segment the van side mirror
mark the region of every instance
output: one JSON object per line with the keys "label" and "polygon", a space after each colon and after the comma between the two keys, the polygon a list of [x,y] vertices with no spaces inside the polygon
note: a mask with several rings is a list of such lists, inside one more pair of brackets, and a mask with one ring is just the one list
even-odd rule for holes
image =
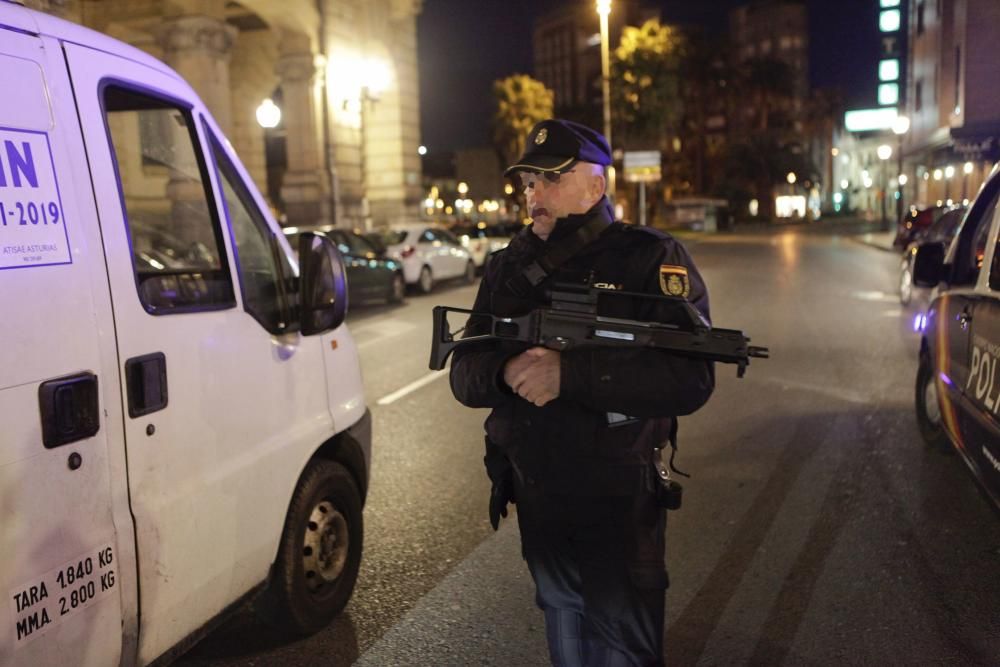
{"label": "van side mirror", "polygon": [[348,305],[347,292],[347,276],[343,259],[335,244],[324,234],[316,232],[305,232],[300,235],[299,244],[301,333],[306,336],[325,333],[339,327],[345,319]]}
{"label": "van side mirror", "polygon": [[944,277],[945,271],[944,261],[945,251],[944,243],[934,242],[920,245],[917,249],[913,264],[913,284],[919,287],[932,288],[939,284]]}

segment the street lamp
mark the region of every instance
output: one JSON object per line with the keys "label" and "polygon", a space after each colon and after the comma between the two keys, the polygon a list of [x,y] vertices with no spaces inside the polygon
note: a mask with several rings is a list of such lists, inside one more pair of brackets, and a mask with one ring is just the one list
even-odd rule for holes
{"label": "street lamp", "polygon": [[265,129],[273,129],[280,123],[281,117],[281,109],[275,104],[271,98],[265,98],[257,108],[255,113],[258,124]]}
{"label": "street lamp", "polygon": [[908,132],[911,123],[909,118],[904,115],[899,115],[893,123],[892,128],[893,133],[897,136],[897,173],[901,175],[897,182],[899,183],[897,202],[896,206],[897,210],[897,222],[902,221],[904,204],[904,192],[903,187],[907,181],[903,175],[903,137]]}
{"label": "street lamp", "polygon": [[[600,18],[601,49],[602,83],[604,135],[613,152],[610,103],[610,66],[608,18],[611,11],[611,0],[596,0],[596,8]],[[608,171],[608,194],[613,197],[615,193],[615,173],[613,165]]]}
{"label": "street lamp", "polygon": [[796,183],[797,178],[795,173],[793,172],[789,172],[786,177],[787,183],[792,184]]}
{"label": "street lamp", "polygon": [[963,166],[963,187],[962,196],[964,202],[968,197],[968,185],[969,175],[973,173],[974,166],[972,162],[966,162]]}
{"label": "street lamp", "polygon": [[882,164],[882,173],[881,204],[881,227],[883,231],[889,231],[886,207],[887,175],[887,170],[886,163],[892,155],[892,147],[887,144],[883,144],[877,147],[876,153]]}

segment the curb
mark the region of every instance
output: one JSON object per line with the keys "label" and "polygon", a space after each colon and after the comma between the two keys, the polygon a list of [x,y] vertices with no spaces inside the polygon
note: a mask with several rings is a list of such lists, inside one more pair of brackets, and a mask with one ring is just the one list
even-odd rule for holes
{"label": "curb", "polygon": [[884,252],[898,254],[899,251],[895,248],[890,246],[888,247],[879,243],[869,240],[867,240],[860,236],[853,235],[848,238],[856,243],[880,250]]}

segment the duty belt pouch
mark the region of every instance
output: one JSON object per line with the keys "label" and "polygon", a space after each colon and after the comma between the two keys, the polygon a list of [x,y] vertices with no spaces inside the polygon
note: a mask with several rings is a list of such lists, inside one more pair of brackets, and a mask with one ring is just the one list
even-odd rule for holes
{"label": "duty belt pouch", "polygon": [[680,483],[670,477],[669,472],[661,460],[660,449],[654,449],[654,456],[653,465],[655,477],[654,488],[658,504],[666,510],[676,510],[680,509],[682,502],[683,487]]}
{"label": "duty belt pouch", "polygon": [[[681,508],[683,489],[681,484],[670,477],[670,472],[663,462],[660,448],[654,448],[653,464],[655,479],[654,483],[657,500],[660,506],[668,510],[676,510]],[[667,443],[672,448],[670,468],[679,474],[688,476],[673,467],[673,457],[677,450],[677,442],[678,420],[674,417]]]}

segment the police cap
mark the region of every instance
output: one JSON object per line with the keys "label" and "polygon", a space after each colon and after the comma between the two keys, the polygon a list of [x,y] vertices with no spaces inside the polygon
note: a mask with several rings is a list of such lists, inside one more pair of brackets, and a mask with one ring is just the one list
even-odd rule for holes
{"label": "police cap", "polygon": [[584,125],[567,120],[549,119],[536,124],[527,137],[525,152],[518,161],[505,170],[504,175],[509,176],[519,171],[548,172],[562,173],[572,168],[575,163],[580,161],[606,166],[612,163],[611,151],[607,141],[602,134]]}

